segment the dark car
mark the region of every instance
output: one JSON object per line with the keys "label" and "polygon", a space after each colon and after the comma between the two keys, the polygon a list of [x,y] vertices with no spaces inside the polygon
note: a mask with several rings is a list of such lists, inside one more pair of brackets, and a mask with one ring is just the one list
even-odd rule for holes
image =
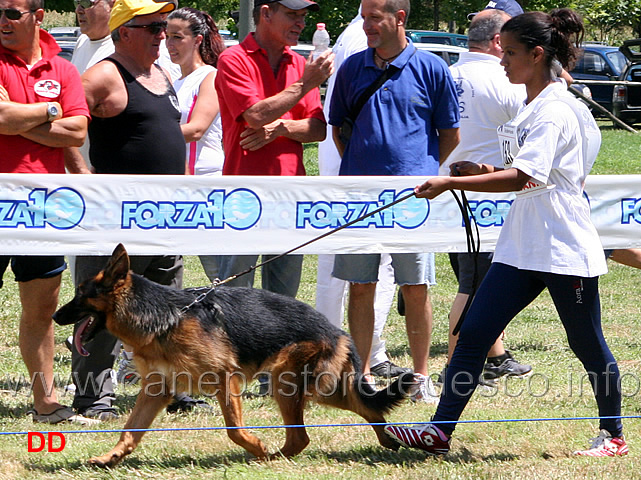
{"label": "dark car", "polygon": [[58,56],[70,61],[72,57],[76,45],[76,41],[64,40],[56,40],[61,50],[58,54]]}
{"label": "dark car", "polygon": [[417,30],[408,29],[406,33],[414,43],[422,43],[437,44],[452,45],[467,48],[468,46],[468,40],[467,36],[460,34],[439,31]]}
{"label": "dark car", "polygon": [[[575,81],[585,80],[604,81],[610,81],[617,80],[619,76],[628,63],[625,57],[620,51],[618,47],[599,44],[586,44],[582,46],[582,53],[575,67],[570,73]],[[589,86],[593,100],[611,112],[613,108],[613,95],[614,85],[602,85],[590,84]]]}
{"label": "dark car", "polygon": [[[632,124],[641,122],[641,85],[632,85],[623,84],[614,86],[613,103],[613,113],[625,123]],[[629,82],[641,82],[641,39],[635,39],[633,40],[626,40],[620,49],[623,55],[628,59],[629,63],[619,77],[619,80]]]}

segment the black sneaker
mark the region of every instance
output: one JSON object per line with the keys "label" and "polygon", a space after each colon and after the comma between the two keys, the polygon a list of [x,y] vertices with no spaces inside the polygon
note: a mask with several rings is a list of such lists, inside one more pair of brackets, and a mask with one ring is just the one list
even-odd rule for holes
{"label": "black sneaker", "polygon": [[259,387],[258,388],[257,396],[266,396],[271,395],[270,388],[270,380],[268,375],[259,375],[258,380]]}
{"label": "black sneaker", "polygon": [[[441,371],[433,376],[433,381],[434,385],[442,388],[445,380],[447,368],[448,368],[448,364],[446,364]],[[485,378],[482,374],[479,380],[479,385],[487,387],[496,388],[497,386],[495,379],[489,379]]]}
{"label": "black sneaker", "polygon": [[399,376],[405,373],[412,373],[413,370],[409,368],[401,367],[388,360],[387,360],[370,368],[370,372],[374,375],[378,377],[388,378],[394,378]]}
{"label": "black sneaker", "polygon": [[167,413],[188,413],[194,411],[194,412],[213,413],[214,411],[213,407],[203,400],[198,399],[194,399],[187,395],[182,393],[180,394],[176,394],[172,403],[167,406]]}
{"label": "black sneaker", "polygon": [[518,363],[513,357],[510,352],[506,350],[505,354],[497,357],[488,357],[483,370],[483,380],[492,382],[504,376],[513,376],[522,378],[528,375],[532,372],[532,368],[530,365]]}
{"label": "black sneaker", "polygon": [[120,418],[120,416],[114,408],[107,407],[103,408],[90,407],[83,410],[79,410],[79,414],[85,417],[102,421],[109,421],[116,420]]}
{"label": "black sneaker", "polygon": [[261,397],[272,396],[272,390],[270,376],[266,374],[259,374],[256,378],[258,384],[256,389],[245,389],[242,393],[243,398],[254,398]]}

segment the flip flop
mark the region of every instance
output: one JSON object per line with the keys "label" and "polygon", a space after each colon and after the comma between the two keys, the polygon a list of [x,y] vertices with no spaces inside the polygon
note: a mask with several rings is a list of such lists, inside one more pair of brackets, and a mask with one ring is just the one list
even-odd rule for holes
{"label": "flip flop", "polygon": [[60,406],[61,407],[48,414],[40,414],[34,409],[27,413],[32,415],[33,421],[35,423],[57,424],[63,422],[68,422],[75,423],[86,426],[101,424],[100,420],[88,418],[77,414],[69,407]]}

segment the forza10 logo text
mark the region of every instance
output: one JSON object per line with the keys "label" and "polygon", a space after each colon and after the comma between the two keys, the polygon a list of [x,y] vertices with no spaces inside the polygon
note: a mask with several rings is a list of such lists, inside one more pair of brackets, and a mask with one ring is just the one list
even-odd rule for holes
{"label": "forza10 logo text", "polygon": [[84,217],[85,211],[85,203],[81,195],[73,189],[62,187],[49,193],[47,189],[33,189],[29,194],[26,200],[0,200],[0,228],[14,228],[41,229],[47,226],[63,230],[69,229],[78,225]]}
{"label": "forza10 logo text", "polygon": [[[398,193],[394,190],[386,190],[381,192],[377,201],[319,202],[297,202],[296,228],[304,228],[307,224],[316,229],[331,228],[337,228],[375,211],[380,208],[390,204],[408,194],[412,191],[407,189]],[[412,197],[389,208],[367,217],[353,224],[350,228],[392,228],[396,226],[408,229],[417,228],[427,220],[430,206],[428,200]]]}
{"label": "forza10 logo text", "polygon": [[621,200],[621,224],[630,224],[632,220],[637,223],[641,224],[641,199],[637,198],[626,198]]}
{"label": "forza10 logo text", "polygon": [[153,200],[122,202],[121,228],[130,230],[134,226],[143,229],[221,229],[227,226],[237,230],[245,230],[255,225],[260,218],[262,208],[260,200],[255,193],[247,189],[237,189],[227,193],[223,190],[213,190],[208,196],[206,201],[151,201]]}

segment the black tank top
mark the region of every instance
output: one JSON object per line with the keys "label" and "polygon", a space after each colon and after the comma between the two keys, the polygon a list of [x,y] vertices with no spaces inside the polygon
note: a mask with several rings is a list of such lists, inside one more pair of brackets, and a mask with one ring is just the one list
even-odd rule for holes
{"label": "black tank top", "polygon": [[107,58],[102,61],[111,61],[116,65],[125,83],[128,96],[128,102],[124,110],[116,116],[107,118],[93,117],[89,125],[90,149],[90,160],[97,173],[110,174],[185,174],[185,142],[180,127],[181,114],[178,108],[178,101],[174,90],[167,78],[159,67],[169,86],[168,91],[161,95],[157,95],[144,88],[117,60]]}

